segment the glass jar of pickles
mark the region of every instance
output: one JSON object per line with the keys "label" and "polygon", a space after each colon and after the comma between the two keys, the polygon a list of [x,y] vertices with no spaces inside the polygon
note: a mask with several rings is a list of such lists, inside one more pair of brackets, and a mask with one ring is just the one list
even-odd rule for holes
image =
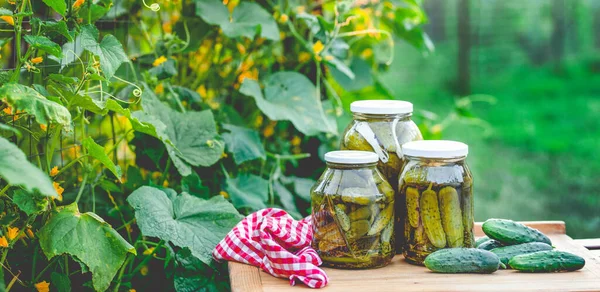
{"label": "glass jar of pickles", "polygon": [[425,257],[436,250],[448,247],[474,247],[473,227],[474,221],[473,196],[472,192],[473,182],[471,173],[465,161],[468,151],[468,146],[463,143],[452,141],[432,140],[410,142],[403,145],[403,151],[407,161],[399,179],[400,201],[405,203],[406,217],[404,224],[404,234],[406,240],[403,253],[406,260],[410,263],[422,265]]}
{"label": "glass jar of pickles", "polygon": [[[422,140],[422,136],[417,126],[411,119],[414,106],[410,102],[394,100],[364,100],[351,103],[351,110],[354,116],[353,120],[346,129],[342,136],[341,149],[346,150],[359,150],[375,152],[378,156],[378,169],[390,183],[393,189],[397,190],[398,177],[404,163],[401,145],[411,141]],[[405,211],[403,204],[399,204],[397,199],[396,214],[396,252],[401,253],[404,242],[403,224]]]}
{"label": "glass jar of pickles", "polygon": [[327,166],[325,171],[311,190],[313,240],[312,245],[319,255],[326,266],[341,268],[372,268],[385,266],[390,262],[395,254],[394,243],[394,210],[395,192],[387,181],[377,169],[378,156],[374,152],[360,151],[333,151],[325,154]]}

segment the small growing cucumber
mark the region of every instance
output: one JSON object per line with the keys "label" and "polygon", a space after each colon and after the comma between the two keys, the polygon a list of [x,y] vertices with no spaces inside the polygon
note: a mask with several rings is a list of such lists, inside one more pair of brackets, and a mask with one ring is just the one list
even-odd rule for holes
{"label": "small growing cucumber", "polygon": [[503,246],[504,245],[499,242],[495,240],[491,239],[479,245],[479,246],[476,248],[490,251],[493,249],[498,248]]}
{"label": "small growing cucumber", "polygon": [[509,261],[509,265],[514,269],[524,272],[552,272],[573,271],[581,269],[585,266],[585,259],[574,254],[562,251],[551,250],[549,251],[541,251],[533,253],[515,256]]}
{"label": "small growing cucumber", "polygon": [[503,264],[508,264],[509,260],[515,256],[519,255],[528,254],[540,251],[544,251],[553,250],[552,246],[544,243],[538,242],[529,242],[531,243],[526,243],[515,245],[500,247],[489,250],[494,253],[495,253]]}
{"label": "small growing cucumber", "polygon": [[445,248],[432,253],[426,257],[424,263],[426,267],[432,271],[440,273],[482,273],[480,274],[492,273],[498,270],[500,265],[500,260],[494,253],[484,250],[473,248]]}
{"label": "small growing cucumber", "polygon": [[503,219],[489,219],[483,223],[482,228],[485,234],[490,238],[498,241],[505,245],[512,245],[531,242],[540,242],[552,245],[551,241],[548,237],[538,230],[524,225],[515,221]]}

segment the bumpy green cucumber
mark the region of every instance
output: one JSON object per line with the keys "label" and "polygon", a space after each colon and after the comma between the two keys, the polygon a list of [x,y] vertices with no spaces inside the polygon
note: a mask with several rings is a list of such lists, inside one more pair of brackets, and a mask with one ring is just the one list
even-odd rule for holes
{"label": "bumpy green cucumber", "polygon": [[533,253],[515,256],[509,262],[509,264],[513,269],[525,272],[550,272],[573,271],[581,269],[585,266],[585,259],[577,255],[562,251],[551,250],[549,251],[541,251]]}
{"label": "bumpy green cucumber", "polygon": [[435,272],[444,273],[482,273],[482,274],[495,272],[500,267],[500,260],[494,253],[476,248],[448,248],[436,251],[427,256],[424,263],[427,268]]}
{"label": "bumpy green cucumber", "polygon": [[483,237],[478,238],[475,243],[475,246],[478,247],[483,243],[491,239],[487,236],[483,236]]}
{"label": "bumpy green cucumber", "polygon": [[462,213],[460,205],[460,199],[458,193],[453,187],[448,186],[443,188],[439,192],[439,202],[441,210],[441,222],[447,238],[447,243],[449,247],[463,247],[464,241],[464,228],[462,222]]}
{"label": "bumpy green cucumber", "polygon": [[367,235],[371,236],[377,234],[383,230],[388,224],[392,220],[394,213],[394,208],[393,210],[394,204],[390,203],[381,211],[373,223],[372,223]]}
{"label": "bumpy green cucumber", "polygon": [[413,228],[417,228],[419,225],[419,192],[417,188],[411,187],[407,187],[405,193],[406,191],[407,218],[410,224]]}
{"label": "bumpy green cucumber", "polygon": [[348,231],[350,228],[350,218],[345,213],[343,209],[339,205],[335,205],[334,207],[335,213],[338,219],[340,225],[344,231]]}
{"label": "bumpy green cucumber", "polygon": [[442,248],[446,246],[446,235],[444,231],[441,223],[440,212],[439,208],[437,195],[435,191],[431,190],[431,184],[428,189],[423,192],[420,199],[421,214],[421,218],[427,235],[430,241],[435,247]]}
{"label": "bumpy green cucumber", "polygon": [[490,250],[504,246],[501,243],[495,240],[491,239],[490,239],[476,247],[479,249],[488,250]]}
{"label": "bumpy green cucumber", "polygon": [[507,264],[512,257],[519,255],[532,253],[540,251],[544,251],[553,250],[552,246],[544,243],[538,242],[529,242],[531,243],[526,243],[515,245],[501,247],[495,248],[490,251],[496,254],[499,258],[502,263]]}
{"label": "bumpy green cucumber", "polygon": [[482,228],[484,232],[487,236],[500,242],[506,245],[512,245],[531,242],[541,242],[552,246],[551,240],[539,230],[528,227],[520,223],[504,219],[489,219],[483,223]]}

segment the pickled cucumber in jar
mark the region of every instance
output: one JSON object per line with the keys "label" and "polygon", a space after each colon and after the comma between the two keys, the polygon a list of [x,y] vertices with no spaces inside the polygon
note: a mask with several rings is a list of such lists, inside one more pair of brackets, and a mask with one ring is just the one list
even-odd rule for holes
{"label": "pickled cucumber in jar", "polygon": [[382,267],[388,264],[395,254],[394,243],[394,232],[395,192],[387,181],[376,168],[378,157],[375,153],[363,151],[335,151],[325,154],[327,168],[311,191],[313,239],[312,245],[322,259],[324,265],[332,267],[357,269]]}
{"label": "pickled cucumber in jar", "polygon": [[[392,100],[365,100],[353,102],[350,107],[354,117],[342,136],[341,149],[346,150],[358,150],[375,152],[378,157],[378,169],[388,181],[396,192],[399,174],[405,162],[403,156],[401,147],[404,143],[417,140],[422,140],[422,136],[417,126],[411,119],[413,108],[411,102]],[[398,198],[395,209],[396,217],[396,250],[400,253],[404,242],[403,236],[404,216],[404,204],[399,204]]]}
{"label": "pickled cucumber in jar", "polygon": [[402,145],[407,162],[399,179],[399,192],[403,200],[406,212],[406,220],[404,226],[404,233],[406,240],[403,252],[406,260],[413,264],[422,265],[426,256],[435,251],[443,248],[474,247],[473,225],[474,221],[472,183],[472,175],[465,161],[468,151],[468,146],[463,143],[451,141],[416,141]]}

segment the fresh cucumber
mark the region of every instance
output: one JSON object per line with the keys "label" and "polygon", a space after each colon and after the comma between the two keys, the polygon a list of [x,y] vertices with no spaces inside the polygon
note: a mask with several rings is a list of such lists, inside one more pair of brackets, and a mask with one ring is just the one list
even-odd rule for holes
{"label": "fresh cucumber", "polygon": [[473,248],[446,248],[434,252],[427,256],[424,262],[425,266],[432,271],[440,273],[479,273],[483,274],[488,273],[492,273],[499,269],[500,264],[500,260],[494,253],[484,250]]}
{"label": "fresh cucumber", "polygon": [[540,242],[552,245],[551,241],[548,237],[538,230],[524,225],[515,221],[503,219],[489,219],[483,223],[482,228],[485,234],[490,238],[498,241],[505,245],[512,245],[531,242]]}
{"label": "fresh cucumber", "polygon": [[509,265],[514,269],[524,272],[552,272],[573,271],[581,269],[585,266],[585,259],[574,254],[562,251],[551,250],[549,251],[541,251],[533,253],[515,256],[509,261]]}
{"label": "fresh cucumber", "polygon": [[487,236],[483,236],[483,237],[478,238],[475,243],[475,247],[480,247],[478,246],[485,242],[491,239]]}
{"label": "fresh cucumber", "polygon": [[506,265],[508,264],[509,260],[515,256],[532,253],[540,251],[546,251],[551,250],[554,248],[547,244],[539,242],[532,242],[526,243],[516,245],[506,246],[495,248],[489,251],[494,253],[499,257],[500,261]]}
{"label": "fresh cucumber", "polygon": [[498,248],[503,246],[500,242],[493,239],[489,239],[489,240],[481,244],[476,248],[480,249],[487,250],[489,251],[493,249]]}

